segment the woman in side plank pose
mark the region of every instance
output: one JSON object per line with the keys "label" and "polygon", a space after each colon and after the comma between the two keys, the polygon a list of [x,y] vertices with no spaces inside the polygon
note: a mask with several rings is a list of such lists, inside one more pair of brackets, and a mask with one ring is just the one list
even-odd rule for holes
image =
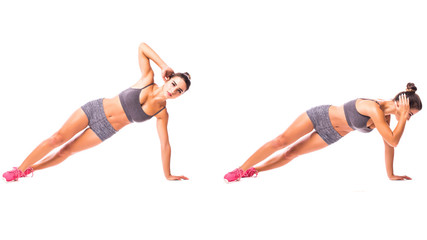
{"label": "woman in side plank pose", "polygon": [[[175,176],[171,174],[170,169],[171,148],[169,142],[167,126],[168,122],[168,113],[166,109],[166,101],[180,96],[189,89],[191,83],[189,73],[175,73],[145,42],[139,45],[138,58],[142,76],[133,86],[125,90],[115,97],[95,100],[87,103],[75,111],[60,129],[34,149],[19,167],[3,174],[3,178],[7,181],[15,181],[36,171],[59,164],[73,154],[100,144],[125,126],[133,122],[143,122],[155,116],[157,120],[157,129],[160,140],[164,175],[169,180],[189,179],[184,176]],[[160,67],[164,83],[161,87],[154,83],[154,74],[150,64],[150,60]],[[58,152],[47,155],[54,149],[64,144]],[[82,133],[69,142],[70,139],[83,129]]]}
{"label": "woman in side plank pose", "polygon": [[[224,177],[226,182],[234,182],[246,177],[256,177],[259,172],[265,171],[280,167],[286,164],[298,156],[321,149],[336,142],[350,132],[356,130],[366,133],[371,132],[375,127],[383,138],[385,147],[385,155],[387,175],[392,180],[412,180],[407,176],[400,176],[394,175],[393,169],[394,149],[397,146],[405,128],[406,121],[422,109],[422,103],[418,95],[415,93],[417,89],[413,83],[408,83],[406,91],[400,92],[391,100],[356,99],[339,106],[326,105],[315,107],[302,114],[290,125],[286,131],[274,139],[266,143],[253,154],[243,165],[231,172],[227,173]],[[283,153],[273,157],[261,165],[254,167],[253,166],[264,160],[273,153],[290,145]],[[394,114],[398,122],[394,130],[390,130],[390,116]]]}

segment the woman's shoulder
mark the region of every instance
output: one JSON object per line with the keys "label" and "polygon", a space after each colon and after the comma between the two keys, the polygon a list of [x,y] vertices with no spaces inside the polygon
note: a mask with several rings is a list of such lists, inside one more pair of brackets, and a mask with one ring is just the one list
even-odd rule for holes
{"label": "woman's shoulder", "polygon": [[154,86],[158,86],[154,83],[154,78],[148,78],[147,77],[139,79],[136,83],[131,86],[132,88],[143,89],[141,88],[146,88]]}
{"label": "woman's shoulder", "polygon": [[370,116],[373,114],[379,114],[383,113],[382,109],[381,108],[381,100],[377,99],[359,98],[356,103],[357,105],[357,107],[356,107],[359,112],[364,115]]}
{"label": "woman's shoulder", "polygon": [[155,116],[158,120],[166,120],[164,119],[168,120],[169,116],[169,114],[165,105]]}

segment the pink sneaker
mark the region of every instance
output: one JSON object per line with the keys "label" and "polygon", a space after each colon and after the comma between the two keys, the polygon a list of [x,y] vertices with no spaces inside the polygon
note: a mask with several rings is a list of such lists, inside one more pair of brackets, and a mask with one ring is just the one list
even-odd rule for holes
{"label": "pink sneaker", "polygon": [[24,177],[27,177],[30,173],[32,178],[33,176],[33,172],[34,172],[33,168],[30,167],[26,169],[24,173]]}
{"label": "pink sneaker", "polygon": [[242,178],[246,178],[251,177],[255,178],[257,177],[259,172],[253,167],[252,167],[248,169],[247,169],[244,173],[242,177]]}
{"label": "pink sneaker", "polygon": [[15,167],[14,166],[13,170],[6,172],[3,174],[3,178],[8,182],[12,181],[16,181],[21,177],[25,177],[25,175],[22,171]]}
{"label": "pink sneaker", "polygon": [[224,179],[227,183],[232,182],[239,181],[243,175],[243,170],[239,168],[237,168],[231,172],[227,173],[224,177]]}

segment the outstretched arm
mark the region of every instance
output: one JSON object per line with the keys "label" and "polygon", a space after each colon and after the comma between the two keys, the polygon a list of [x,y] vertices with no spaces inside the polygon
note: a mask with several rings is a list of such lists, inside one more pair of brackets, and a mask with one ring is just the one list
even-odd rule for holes
{"label": "outstretched arm", "polygon": [[390,180],[412,180],[410,177],[406,176],[400,176],[394,175],[393,167],[394,157],[394,148],[390,146],[387,142],[384,141],[385,149],[385,161],[387,174]]}
{"label": "outstretched arm", "polygon": [[157,129],[160,141],[161,147],[161,154],[164,174],[167,179],[170,180],[188,180],[188,178],[184,176],[175,176],[171,175],[170,167],[171,149],[169,142],[167,127],[168,121],[168,114],[166,110],[166,109],[156,116],[157,118]]}
{"label": "outstretched arm", "polygon": [[[387,175],[390,180],[412,180],[410,177],[406,176],[400,176],[394,175],[393,167],[394,157],[394,147],[392,147],[385,141],[384,140],[385,152],[385,163],[386,167]],[[386,119],[388,126],[390,123],[390,117],[388,117],[387,120]]]}
{"label": "outstretched arm", "polygon": [[[154,50],[145,43],[141,43],[139,46],[138,54],[139,64],[141,70],[142,76],[141,78],[152,82],[153,80],[153,75],[154,77],[153,71],[150,65],[150,61],[148,60],[152,60],[162,71],[162,77],[166,82],[169,78],[174,72],[159,56]],[[148,81],[147,84],[151,84]]]}

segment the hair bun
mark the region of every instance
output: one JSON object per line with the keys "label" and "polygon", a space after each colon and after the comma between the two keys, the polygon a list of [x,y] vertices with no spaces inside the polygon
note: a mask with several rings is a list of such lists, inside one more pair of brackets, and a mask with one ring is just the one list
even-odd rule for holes
{"label": "hair bun", "polygon": [[408,83],[406,87],[407,88],[406,91],[416,92],[417,90],[417,88],[414,83]]}
{"label": "hair bun", "polygon": [[191,75],[187,72],[182,73],[185,74],[189,79],[190,81],[191,79]]}

